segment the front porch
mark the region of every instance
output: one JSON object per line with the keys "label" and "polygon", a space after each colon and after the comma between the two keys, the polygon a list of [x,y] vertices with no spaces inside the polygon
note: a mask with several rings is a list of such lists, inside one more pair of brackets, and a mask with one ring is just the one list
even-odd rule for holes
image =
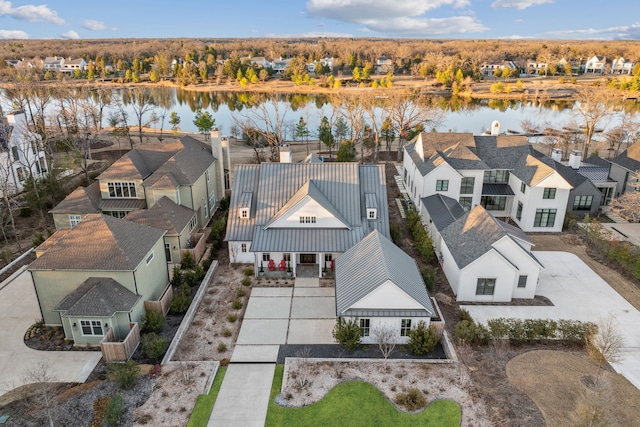
{"label": "front porch", "polygon": [[255,266],[256,274],[261,277],[275,278],[294,277],[321,277],[330,278],[334,277],[335,257],[340,254],[328,253],[275,253],[257,253]]}

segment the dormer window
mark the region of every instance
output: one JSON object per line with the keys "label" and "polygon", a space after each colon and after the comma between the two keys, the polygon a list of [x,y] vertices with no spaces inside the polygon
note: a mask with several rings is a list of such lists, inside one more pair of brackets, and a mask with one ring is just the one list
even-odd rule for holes
{"label": "dormer window", "polygon": [[375,220],[377,217],[377,209],[369,208],[367,210],[367,218],[370,220]]}
{"label": "dormer window", "polygon": [[239,217],[243,219],[248,219],[249,217],[249,209],[247,208],[240,208],[239,211]]}
{"label": "dormer window", "polygon": [[373,220],[377,219],[377,200],[374,193],[366,193],[365,195],[366,215],[368,220]]}

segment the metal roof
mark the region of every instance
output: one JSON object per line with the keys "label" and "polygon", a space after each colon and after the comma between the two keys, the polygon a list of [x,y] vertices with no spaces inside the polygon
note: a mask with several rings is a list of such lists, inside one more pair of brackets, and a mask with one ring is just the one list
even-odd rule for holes
{"label": "metal roof", "polygon": [[[436,313],[417,266],[415,260],[405,253],[379,232],[373,231],[363,238],[359,243],[337,258],[335,263],[336,313],[339,316],[345,315],[353,305],[383,284],[390,281],[421,305],[428,316],[433,317]],[[419,311],[412,307],[411,311]],[[379,309],[375,311],[385,311]]]}
{"label": "metal roof", "polygon": [[145,199],[118,199],[114,198],[112,199],[103,199],[100,205],[100,209],[103,211],[116,211],[129,210],[144,209],[146,203]]}
{"label": "metal roof", "polygon": [[62,311],[64,316],[82,316],[111,317],[117,312],[130,312],[143,296],[135,294],[111,278],[92,277],[88,279],[77,288],[65,297],[58,306],[54,308],[54,311]]}
{"label": "metal roof", "polygon": [[[374,229],[380,231],[384,236],[389,236],[388,213],[384,165],[359,165],[355,163],[324,163],[265,163],[258,165],[239,165],[235,173],[226,238],[227,241],[252,241],[251,252],[287,251],[332,252],[344,252],[358,242],[365,235]],[[297,200],[307,196],[312,197],[351,229],[293,228],[267,228],[275,216],[281,215]],[[374,194],[378,205],[377,219],[371,221],[366,218],[366,193]],[[252,200],[250,218],[244,219],[238,217],[238,211],[247,195],[242,193],[251,193]]]}
{"label": "metal roof", "polygon": [[420,199],[423,205],[427,211],[431,220],[439,232],[465,214],[465,211],[458,201],[454,199],[436,192],[436,194]]}
{"label": "metal roof", "polygon": [[[49,245],[45,252],[30,264],[28,270],[87,270],[110,271],[134,271],[165,233],[165,231],[101,214],[87,214],[78,225],[55,238],[55,243]],[[52,237],[56,236],[61,232],[56,232]]]}
{"label": "metal roof", "polygon": [[367,209],[377,209],[377,201],[374,193],[365,193],[365,205]]}
{"label": "metal roof", "polygon": [[488,195],[495,196],[513,196],[514,192],[508,184],[490,184],[485,183],[482,187],[482,196]]}

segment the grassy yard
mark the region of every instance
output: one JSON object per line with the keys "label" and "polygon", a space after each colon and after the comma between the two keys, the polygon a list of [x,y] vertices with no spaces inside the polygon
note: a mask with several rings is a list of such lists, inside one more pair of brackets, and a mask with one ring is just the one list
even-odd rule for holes
{"label": "grassy yard", "polygon": [[219,367],[212,385],[208,394],[199,396],[197,400],[193,411],[189,420],[188,427],[206,427],[223,380],[226,372],[227,367]]}
{"label": "grassy yard", "polygon": [[266,427],[278,427],[289,426],[302,427],[339,425],[343,427],[351,427],[379,425],[387,425],[397,427],[413,426],[430,427],[459,427],[461,422],[461,409],[457,403],[446,400],[435,401],[423,411],[417,414],[410,414],[402,412],[395,408],[378,389],[369,383],[355,381],[342,383],[331,390],[325,397],[315,404],[302,408],[284,408],[274,403],[274,399],[281,389],[284,369],[283,365],[277,365],[274,377],[266,423]]}

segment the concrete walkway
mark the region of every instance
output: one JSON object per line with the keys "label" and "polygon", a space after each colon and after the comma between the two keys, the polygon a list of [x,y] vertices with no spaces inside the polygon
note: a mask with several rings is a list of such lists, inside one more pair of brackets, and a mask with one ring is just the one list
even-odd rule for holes
{"label": "concrete walkway", "polygon": [[233,354],[208,424],[210,426],[264,426],[274,372],[280,344],[320,344],[333,343],[332,330],[335,323],[335,289],[327,287],[323,288],[319,286],[319,278],[296,278],[294,288],[253,288]]}
{"label": "concrete walkway", "polygon": [[502,317],[524,319],[568,319],[598,323],[612,316],[616,326],[624,341],[620,361],[611,364],[616,371],[624,376],[636,387],[640,389],[640,325],[640,313],[582,261],[576,255],[564,252],[544,251],[534,251],[535,255],[546,268],[541,272],[536,294],[550,299],[554,305],[529,307],[521,306],[464,306],[475,320],[485,324],[490,319]]}
{"label": "concrete walkway", "polygon": [[32,382],[27,377],[28,372],[36,370],[42,363],[46,366],[51,377],[62,382],[84,382],[95,367],[102,355],[100,351],[36,351],[26,346],[23,339],[26,331],[41,315],[30,273],[22,269],[0,285],[0,396],[17,387]]}

